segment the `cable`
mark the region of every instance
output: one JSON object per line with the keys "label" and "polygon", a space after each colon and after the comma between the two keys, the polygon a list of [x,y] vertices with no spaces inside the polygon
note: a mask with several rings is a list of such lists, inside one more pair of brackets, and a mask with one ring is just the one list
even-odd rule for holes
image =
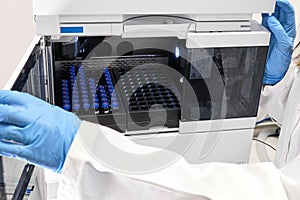
{"label": "cable", "polygon": [[271,119],[272,118],[269,117],[265,118],[261,120],[256,122],[256,126],[257,125],[266,121],[271,120]]}
{"label": "cable", "polygon": [[0,200],[7,200],[7,198],[5,188],[5,183],[4,174],[3,159],[4,158],[0,157]]}
{"label": "cable", "polygon": [[267,143],[256,138],[253,138],[253,140],[261,143],[269,147],[275,151],[277,151],[276,148],[275,148],[271,145]]}
{"label": "cable", "polygon": [[297,48],[298,48],[299,45],[300,47],[300,40],[295,47],[294,46],[293,51]]}

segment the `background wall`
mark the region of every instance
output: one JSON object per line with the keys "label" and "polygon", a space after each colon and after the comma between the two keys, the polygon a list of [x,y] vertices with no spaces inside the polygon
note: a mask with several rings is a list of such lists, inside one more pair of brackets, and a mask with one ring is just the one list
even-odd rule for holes
{"label": "background wall", "polygon": [[[1,1],[0,24],[1,24],[0,39],[2,48],[0,48],[0,89],[4,86],[17,64],[24,54],[26,50],[34,36],[35,31],[34,27],[34,23],[32,13],[32,0],[11,0],[7,1]],[[300,0],[291,0],[296,10],[296,14],[298,25],[300,22]],[[300,35],[299,33],[297,41],[299,41]]]}
{"label": "background wall", "polygon": [[296,15],[297,29],[298,32],[297,37],[295,42],[299,42],[300,40],[300,1],[298,0],[290,0],[294,7],[296,11]]}
{"label": "background wall", "polygon": [[0,52],[0,62],[1,60],[0,69],[0,89],[3,88],[8,79],[21,58],[24,54],[35,34],[34,23],[32,11],[32,0],[10,0],[8,1],[1,1],[0,23],[1,27],[0,36],[1,45]]}

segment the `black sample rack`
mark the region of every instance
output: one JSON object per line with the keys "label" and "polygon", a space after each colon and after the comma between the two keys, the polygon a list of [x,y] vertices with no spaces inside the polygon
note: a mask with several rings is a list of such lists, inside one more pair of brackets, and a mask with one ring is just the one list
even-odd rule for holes
{"label": "black sample rack", "polygon": [[104,59],[100,59],[81,61],[56,61],[55,66],[55,104],[67,110],[75,113],[82,119],[101,124],[122,132],[140,130],[146,130],[154,126],[178,127],[178,121],[180,117],[180,94],[176,85],[165,68],[160,66],[168,62],[167,57],[153,57],[121,58],[114,60]]}

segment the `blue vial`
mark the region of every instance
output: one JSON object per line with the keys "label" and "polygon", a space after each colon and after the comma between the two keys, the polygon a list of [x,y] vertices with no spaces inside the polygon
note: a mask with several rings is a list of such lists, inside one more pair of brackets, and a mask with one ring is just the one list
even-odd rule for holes
{"label": "blue vial", "polygon": [[77,90],[73,90],[72,93],[72,95],[77,95],[78,96],[79,95],[79,91]]}
{"label": "blue vial", "polygon": [[86,90],[87,88],[88,87],[84,84],[80,85],[80,87],[81,90]]}
{"label": "blue vial", "polygon": [[74,108],[74,105],[79,105],[79,109],[80,107],[80,102],[76,100],[77,101],[73,101],[72,103]]}
{"label": "blue vial", "polygon": [[65,95],[69,95],[69,94],[68,90],[62,90],[62,95],[64,96]]}
{"label": "blue vial", "polygon": [[104,98],[101,98],[101,102],[104,103],[106,103],[107,102],[108,104],[108,99],[106,97],[102,97]]}
{"label": "blue vial", "polygon": [[115,92],[114,91],[111,95],[111,98],[117,98],[117,96]]}
{"label": "blue vial", "polygon": [[111,82],[112,82],[112,79],[109,77],[105,77],[106,83]]}
{"label": "blue vial", "polygon": [[95,109],[99,109],[99,102],[94,102],[93,105],[94,110]]}
{"label": "blue vial", "polygon": [[109,113],[109,104],[107,102],[103,102],[102,104],[103,112],[105,113]]}
{"label": "blue vial", "polygon": [[89,94],[87,93],[89,92],[85,89],[87,88],[83,89],[83,87],[81,93],[85,95]]}
{"label": "blue vial", "polygon": [[100,93],[100,98],[106,98],[107,97],[106,93]]}
{"label": "blue vial", "polygon": [[102,108],[109,108],[109,103],[107,102],[103,102],[102,104]]}
{"label": "blue vial", "polygon": [[96,91],[96,87],[94,85],[90,85],[90,87],[89,87],[91,91]]}
{"label": "blue vial", "polygon": [[63,98],[63,103],[70,103],[69,98],[65,98],[64,100]]}
{"label": "blue vial", "polygon": [[91,93],[91,98],[98,98],[98,93],[97,95],[96,91],[92,92]]}
{"label": "blue vial", "polygon": [[80,78],[79,81],[80,86],[81,85],[85,85],[86,87],[86,83],[84,79]]}
{"label": "blue vial", "polygon": [[98,88],[99,93],[105,93],[105,90],[101,89]]}
{"label": "blue vial", "polygon": [[74,71],[75,73],[75,66],[71,66],[69,69],[69,71]]}
{"label": "blue vial", "polygon": [[63,95],[62,94],[62,99],[69,99],[69,95],[65,95],[67,94]]}
{"label": "blue vial", "polygon": [[82,98],[84,99],[84,98],[88,99],[88,94],[82,94]]}
{"label": "blue vial", "polygon": [[85,75],[83,71],[79,71],[79,75],[78,73],[79,77],[80,78],[85,78]]}
{"label": "blue vial", "polygon": [[81,97],[83,99],[88,99],[88,94],[82,94]]}
{"label": "blue vial", "polygon": [[77,111],[77,113],[80,109],[80,104],[78,103],[73,103],[73,110]]}
{"label": "blue vial", "polygon": [[106,88],[110,89],[114,89],[114,86],[111,84],[110,84],[106,86],[108,87]]}
{"label": "blue vial", "polygon": [[80,83],[80,88],[82,89],[86,89],[87,88],[85,82],[81,82],[83,83]]}
{"label": "blue vial", "polygon": [[90,93],[91,97],[95,96],[97,91],[96,90],[95,88],[91,89],[90,88]]}
{"label": "blue vial", "polygon": [[79,98],[79,93],[77,92],[73,92],[72,95],[72,97]]}
{"label": "blue vial", "polygon": [[95,88],[96,88],[96,85],[94,83],[90,83],[90,85],[88,86]]}
{"label": "blue vial", "polygon": [[90,103],[88,102],[84,102],[83,104],[83,108],[86,110],[90,108]]}
{"label": "blue vial", "polygon": [[90,88],[90,91],[95,93],[96,92],[96,88],[97,87],[93,86],[88,87]]}
{"label": "blue vial", "polygon": [[112,109],[114,110],[118,110],[119,108],[118,102],[113,102],[112,105]]}
{"label": "blue vial", "polygon": [[74,105],[75,103],[80,104],[80,102],[79,98],[77,99],[78,98],[74,98],[73,97],[72,102]]}
{"label": "blue vial", "polygon": [[102,89],[104,90],[106,88],[102,85],[100,85],[98,86],[99,90]]}
{"label": "blue vial", "polygon": [[92,102],[99,102],[98,98],[92,98]]}
{"label": "blue vial", "polygon": [[112,81],[108,81],[110,82],[107,82],[107,86],[113,86],[113,85]]}
{"label": "blue vial", "polygon": [[90,95],[92,98],[96,98],[98,96],[96,92],[97,91],[91,91]]}
{"label": "blue vial", "polygon": [[75,73],[70,73],[70,77],[69,75],[70,79],[71,79],[75,80],[76,78],[76,77]]}
{"label": "blue vial", "polygon": [[63,103],[63,109],[67,110],[68,112],[70,109],[70,104],[69,103],[65,103],[64,105]]}
{"label": "blue vial", "polygon": [[70,71],[75,71],[75,66],[73,64],[70,68]]}
{"label": "blue vial", "polygon": [[109,87],[108,91],[111,97],[112,95],[113,97],[114,90],[110,88]]}
{"label": "blue vial", "polygon": [[68,89],[62,89],[62,96],[69,96],[69,92]]}
{"label": "blue vial", "polygon": [[106,96],[106,91],[103,89],[99,90],[100,96],[102,95],[100,94],[105,94]]}
{"label": "blue vial", "polygon": [[73,93],[72,98],[73,101],[78,100],[79,101],[80,100],[79,96],[80,95],[74,94]]}
{"label": "blue vial", "polygon": [[71,103],[76,104],[80,104],[80,103],[79,99],[74,99],[72,100],[73,102]]}
{"label": "blue vial", "polygon": [[89,100],[88,98],[82,98],[82,102],[86,103],[90,101]]}
{"label": "blue vial", "polygon": [[113,101],[117,101],[118,103],[118,100],[116,96],[112,97],[111,98],[112,103]]}
{"label": "blue vial", "polygon": [[76,81],[75,77],[70,77],[70,82],[73,83]]}

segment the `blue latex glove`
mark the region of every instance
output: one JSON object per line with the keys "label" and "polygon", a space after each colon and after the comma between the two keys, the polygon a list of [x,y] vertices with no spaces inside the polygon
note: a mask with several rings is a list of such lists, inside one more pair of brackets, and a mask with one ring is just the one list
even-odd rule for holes
{"label": "blue latex glove", "polygon": [[263,14],[263,19],[262,24],[272,33],[271,37],[266,66],[264,77],[263,84],[273,85],[280,81],[284,76],[290,64],[291,60],[293,46],[294,40],[296,36],[295,15],[294,9],[288,0],[277,0],[276,3],[275,12],[270,16],[266,14]]}
{"label": "blue latex glove", "polygon": [[62,109],[56,106],[51,105],[46,102],[28,94],[14,91],[8,91],[0,90],[0,154],[4,156],[21,159],[33,164],[50,169],[56,172],[60,172],[62,168],[68,151],[77,132],[81,122],[79,118],[73,114]]}

